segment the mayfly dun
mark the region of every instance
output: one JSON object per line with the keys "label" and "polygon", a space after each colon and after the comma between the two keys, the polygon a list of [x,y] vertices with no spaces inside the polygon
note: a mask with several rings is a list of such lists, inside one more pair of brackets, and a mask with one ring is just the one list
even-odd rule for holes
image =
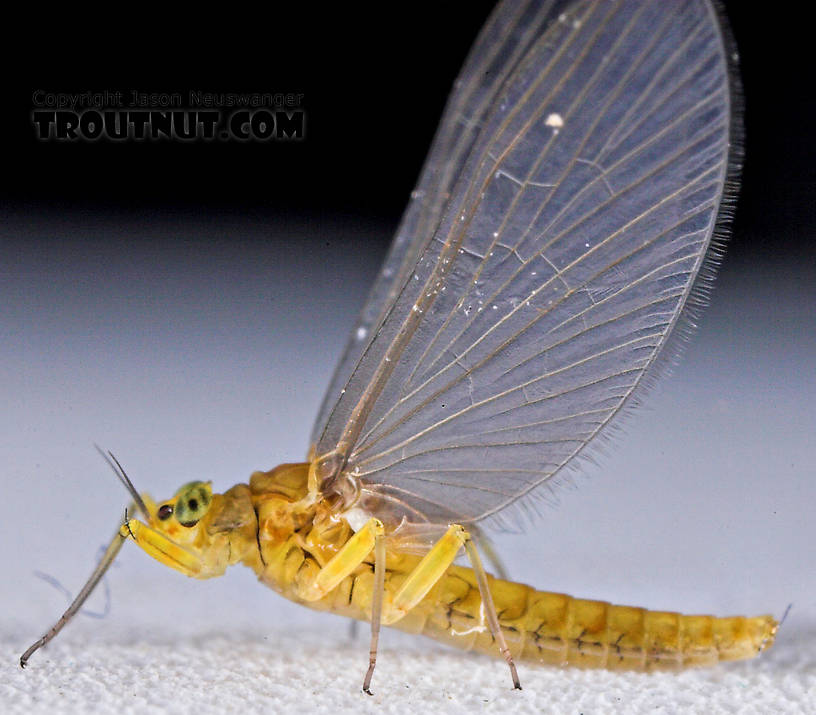
{"label": "mayfly dun", "polygon": [[239,562],[253,569],[263,583],[300,604],[371,622],[371,649],[363,687],[369,693],[381,624],[505,658],[515,687],[520,687],[515,661],[621,669],[677,668],[752,657],[772,644],[778,624],[771,616],[722,618],[653,611],[544,592],[486,574],[476,545],[485,526],[514,518],[513,509],[577,459],[637,397],[671,347],[687,312],[703,302],[734,199],[739,157],[734,67],[726,32],[711,0],[613,1],[506,0],[493,13],[477,39],[451,95],[425,166],[381,272],[358,319],[315,422],[308,462],[280,465],[218,495],[208,482],[190,482],[159,503],[137,491],[113,455],[104,455],[135,502],[97,568],[61,620],[21,656],[21,666],[71,620],[128,539],[165,565],[193,578],[211,578]]}

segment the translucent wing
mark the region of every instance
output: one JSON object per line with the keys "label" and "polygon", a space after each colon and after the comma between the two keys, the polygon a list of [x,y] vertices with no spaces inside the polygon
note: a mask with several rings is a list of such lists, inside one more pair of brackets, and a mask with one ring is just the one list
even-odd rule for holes
{"label": "translucent wing", "polygon": [[540,35],[551,16],[553,1],[526,0],[501,6],[489,18],[472,48],[447,103],[446,109],[420,177],[380,272],[350,336],[314,424],[311,442],[315,443],[321,436],[331,411],[355,367],[411,273],[421,253],[432,239],[458,176],[499,90],[510,72]]}
{"label": "translucent wing", "polygon": [[[316,446],[324,489],[342,492],[348,474],[369,494],[388,501],[419,521],[476,521],[492,515],[556,474],[603,429],[642,383],[679,316],[705,258],[718,215],[728,170],[731,106],[725,46],[715,13],[707,0],[634,1],[554,3],[548,23],[525,48],[523,58],[504,75],[458,173],[458,177],[432,236],[411,235],[408,250],[394,249],[404,260],[393,302],[375,312],[376,332],[361,350],[346,385],[331,408]],[[505,2],[493,18],[513,16],[517,4]],[[437,141],[438,167],[444,167],[445,153]]]}

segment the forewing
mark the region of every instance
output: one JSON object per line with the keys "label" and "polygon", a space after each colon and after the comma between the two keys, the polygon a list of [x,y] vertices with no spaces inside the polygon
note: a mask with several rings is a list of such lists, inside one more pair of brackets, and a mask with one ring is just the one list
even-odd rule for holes
{"label": "forewing", "polygon": [[[359,478],[367,491],[395,500],[418,518],[437,522],[478,520],[490,516],[555,475],[603,429],[643,381],[676,322],[705,257],[713,232],[727,174],[731,105],[725,48],[715,13],[706,0],[638,1],[557,3],[546,26],[506,78],[486,114],[434,234],[415,261],[409,252],[403,254],[410,271],[394,302],[383,311],[378,330],[363,351],[317,442],[317,455],[335,454],[332,464]],[[498,13],[510,13],[513,6],[505,3]]]}
{"label": "forewing", "polygon": [[313,427],[311,442],[316,443],[326,426],[329,416],[350,376],[412,272],[420,256],[432,239],[457,179],[499,90],[509,74],[541,34],[551,15],[554,1],[527,0],[523,2],[501,4],[491,15],[473,46],[452,92],[419,179],[384,262],[348,340]]}

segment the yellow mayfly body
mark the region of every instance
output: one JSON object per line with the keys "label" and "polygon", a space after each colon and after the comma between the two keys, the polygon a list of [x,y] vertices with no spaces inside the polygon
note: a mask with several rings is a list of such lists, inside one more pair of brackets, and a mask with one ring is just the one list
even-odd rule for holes
{"label": "yellow mayfly body", "polygon": [[[515,661],[616,669],[670,669],[752,657],[772,644],[778,625],[772,616],[719,618],[648,610],[544,592],[486,574],[477,547],[484,530],[570,466],[639,394],[667,353],[675,327],[705,296],[737,184],[739,128],[729,39],[710,0],[505,1],[494,12],[479,36],[456,83],[426,164],[389,254],[356,325],[315,422],[308,460],[262,472],[218,495],[206,482],[190,482],[162,503],[138,493],[112,454],[104,455],[134,499],[136,516],[126,516],[100,564],[61,620],[21,656],[21,666],[78,611],[126,540],[132,540],[152,557],[189,577],[212,578],[238,562],[252,568],[262,582],[299,604],[371,622],[371,650],[363,688],[368,693],[382,624],[505,658],[516,688],[520,687]],[[455,563],[464,554],[470,567]]]}

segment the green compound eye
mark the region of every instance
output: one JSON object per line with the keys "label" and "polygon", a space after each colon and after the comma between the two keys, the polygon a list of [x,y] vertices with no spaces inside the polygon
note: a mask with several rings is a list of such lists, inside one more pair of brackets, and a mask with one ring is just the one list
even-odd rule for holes
{"label": "green compound eye", "polygon": [[174,514],[181,525],[189,528],[195,525],[207,512],[212,501],[212,491],[210,483],[198,482],[190,482],[182,487],[177,494],[177,498],[174,509]]}

